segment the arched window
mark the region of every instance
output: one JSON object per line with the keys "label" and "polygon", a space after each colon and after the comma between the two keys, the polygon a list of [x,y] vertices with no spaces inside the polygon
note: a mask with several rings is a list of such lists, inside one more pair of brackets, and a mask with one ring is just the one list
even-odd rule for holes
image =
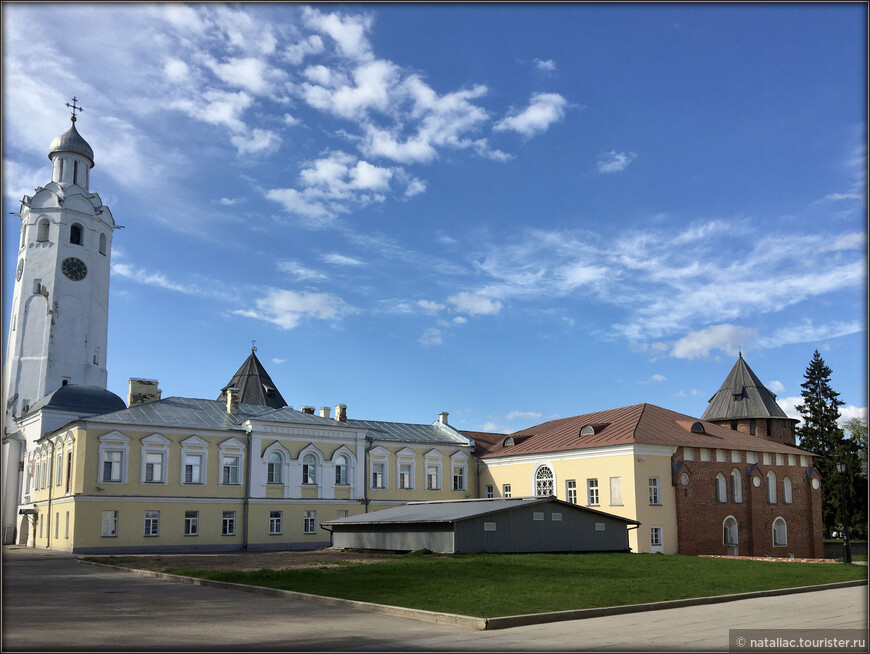
{"label": "arched window", "polygon": [[782,517],[778,517],[774,520],[772,530],[773,542],[773,546],[778,547],[782,547],[787,545],[787,527],[786,523]]}
{"label": "arched window", "polygon": [[783,480],[783,501],[788,504],[791,504],[793,500],[792,497],[792,483],[789,477],[785,476]]}
{"label": "arched window", "polygon": [[776,477],[774,471],[770,470],[767,474],[767,485],[768,503],[777,503],[776,482]]}
{"label": "arched window", "polygon": [[732,516],[728,516],[723,522],[723,543],[724,545],[733,547],[738,545],[738,527],[736,519]]}
{"label": "arched window", "polygon": [[100,234],[99,245],[99,253],[106,256],[106,252],[107,240],[105,234]]}
{"label": "arched window", "polygon": [[724,474],[720,472],[716,477],[716,497],[717,501],[723,503],[727,502],[727,483]]}
{"label": "arched window", "polygon": [[283,460],[280,454],[276,452],[272,452],[267,459],[267,483],[282,483],[282,474]]}
{"label": "arched window", "polygon": [[344,454],[337,457],[335,464],[335,485],[348,485],[348,459]]}
{"label": "arched window", "polygon": [[74,161],[74,171],[73,182],[74,184],[78,184],[78,175],[79,163],[78,161]]}
{"label": "arched window", "polygon": [[308,453],[303,459],[303,484],[316,484],[316,469],[317,459],[314,454]]}
{"label": "arched window", "polygon": [[742,478],[741,474],[737,468],[735,468],[731,471],[732,501],[736,503],[742,502]]}
{"label": "arched window", "polygon": [[48,219],[43,219],[38,222],[37,242],[47,242],[49,239],[49,234],[50,224]]}
{"label": "arched window", "polygon": [[537,470],[535,478],[536,484],[536,495],[540,497],[554,496],[554,476],[553,472],[548,466],[544,465]]}
{"label": "arched window", "polygon": [[77,245],[83,245],[83,230],[80,224],[75,223],[71,226],[70,231],[70,243]]}

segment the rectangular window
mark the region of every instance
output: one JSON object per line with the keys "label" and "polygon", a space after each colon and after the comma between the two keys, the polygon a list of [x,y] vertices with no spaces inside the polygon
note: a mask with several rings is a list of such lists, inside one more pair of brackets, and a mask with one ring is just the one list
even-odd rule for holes
{"label": "rectangular window", "polygon": [[700,460],[703,461],[710,461],[710,450],[707,448],[700,448]]}
{"label": "rectangular window", "polygon": [[384,488],[384,472],[385,464],[381,463],[377,463],[372,465],[372,488],[379,489]]}
{"label": "rectangular window", "polygon": [[610,506],[623,506],[622,498],[621,477],[610,477]]}
{"label": "rectangular window", "polygon": [[165,481],[163,476],[164,468],[164,453],[146,452],[145,457],[145,483],[161,483]]}
{"label": "rectangular window", "polygon": [[337,513],[337,517],[341,518],[346,517],[348,517],[348,510],[338,510]]}
{"label": "rectangular window", "polygon": [[118,525],[118,511],[102,511],[101,532],[101,537],[117,537],[118,533],[117,527]]}
{"label": "rectangular window", "polygon": [[771,465],[771,454],[767,452],[766,452],[761,455],[763,456],[762,457],[763,465]]}
{"label": "rectangular window", "polygon": [[741,455],[740,451],[735,450],[731,450],[731,462],[734,463],[741,463]]}
{"label": "rectangular window", "polygon": [[587,479],[587,497],[588,505],[593,506],[599,505],[598,480],[596,479]]}
{"label": "rectangular window", "polygon": [[754,436],[755,434],[756,436],[756,420],[754,419],[750,419],[749,422],[749,434]]}
{"label": "rectangular window", "polygon": [[695,453],[694,448],[688,447],[683,447],[683,459],[686,461],[695,461]]}
{"label": "rectangular window", "polygon": [[72,468],[72,452],[67,452],[66,481],[65,492],[69,494],[71,490]]}
{"label": "rectangular window", "polygon": [[567,501],[572,504],[577,504],[577,497],[576,480],[566,480],[566,493]]}
{"label": "rectangular window", "polygon": [[460,491],[465,490],[465,468],[461,466],[457,466],[453,468],[453,491]]}
{"label": "rectangular window", "polygon": [[314,534],[316,531],[316,511],[310,510],[306,510],[304,516],[304,534]]}
{"label": "rectangular window", "polygon": [[401,464],[399,470],[399,489],[411,489],[411,464]]}
{"label": "rectangular window", "polygon": [[198,511],[186,511],[184,521],[184,536],[198,536]]}
{"label": "rectangular window", "polygon": [[222,459],[222,485],[239,485],[239,456],[224,456]]}
{"label": "rectangular window", "polygon": [[70,516],[70,512],[68,511],[66,512],[65,521],[65,538],[69,538]]}
{"label": "rectangular window", "polygon": [[236,531],[236,511],[223,511],[222,516],[221,531],[222,535],[228,536],[235,535]]}
{"label": "rectangular window", "polygon": [[56,512],[55,517],[55,529],[54,538],[57,539],[59,538],[59,512]]}
{"label": "rectangular window", "polygon": [[533,520],[536,521],[543,521],[544,519],[544,513],[542,512],[533,512]]}
{"label": "rectangular window", "polygon": [[494,487],[491,485],[487,485],[485,488],[485,497],[488,498],[493,498],[494,496]]}
{"label": "rectangular window", "polygon": [[496,531],[496,523],[494,522],[484,522],[483,526],[483,530],[492,532]]}
{"label": "rectangular window", "polygon": [[754,452],[751,452],[747,451],[746,454],[746,460],[748,464],[753,464],[758,463],[758,454]]}
{"label": "rectangular window", "polygon": [[777,453],[776,456],[776,465],[784,465],[784,455],[781,453]]}
{"label": "rectangular window", "polygon": [[794,466],[797,464],[797,460],[796,455],[790,454],[788,456],[788,465],[790,466]]}
{"label": "rectangular window", "polygon": [[106,482],[120,482],[122,478],[121,474],[123,459],[123,452],[119,451],[108,451],[104,453],[103,468],[103,476],[101,481]]}
{"label": "rectangular window", "polygon": [[595,531],[605,531],[605,523],[595,523]]}
{"label": "rectangular window", "polygon": [[509,484],[504,484],[503,486],[502,493],[504,498],[510,498],[512,497],[511,492],[511,485]]}
{"label": "rectangular window", "polygon": [[725,450],[720,449],[716,449],[715,451],[716,459],[717,462],[726,462],[726,454]]}
{"label": "rectangular window", "polygon": [[43,536],[44,525],[44,521],[43,520],[39,520],[39,538],[41,539]]}
{"label": "rectangular window", "polygon": [[189,454],[185,456],[184,471],[184,484],[198,484],[202,483],[202,454]]}
{"label": "rectangular window", "polygon": [[159,511],[145,511],[144,532],[144,536],[159,536]]}
{"label": "rectangular window", "polygon": [[56,486],[61,486],[62,482],[62,473],[63,469],[62,464],[62,453],[58,453],[56,456],[56,478],[55,482]]}
{"label": "rectangular window", "polygon": [[649,477],[649,499],[650,505],[660,505],[659,481],[659,477]]}
{"label": "rectangular window", "polygon": [[269,532],[271,535],[280,534],[282,533],[282,511],[271,511],[270,514],[269,528]]}
{"label": "rectangular window", "polygon": [[650,543],[651,547],[660,547],[662,544],[662,527],[650,527]]}
{"label": "rectangular window", "polygon": [[562,514],[559,512],[555,512],[551,514],[551,521],[562,521]]}
{"label": "rectangular window", "polygon": [[440,466],[427,466],[426,471],[426,485],[427,490],[436,490],[440,489]]}

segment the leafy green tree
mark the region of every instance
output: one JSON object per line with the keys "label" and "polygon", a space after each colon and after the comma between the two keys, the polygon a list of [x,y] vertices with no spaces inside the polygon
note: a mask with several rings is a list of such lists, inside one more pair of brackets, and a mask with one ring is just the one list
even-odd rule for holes
{"label": "leafy green tree", "polygon": [[846,463],[846,494],[845,498],[851,530],[857,534],[865,534],[867,521],[867,487],[861,473],[861,459],[857,440],[845,438],[844,431],[837,422],[840,416],[839,407],[844,404],[830,385],[831,370],[816,349],[804,376],[805,381],[801,384],[803,404],[796,406],[803,419],[803,423],[797,431],[800,447],[815,454],[814,464],[822,478],[822,508],[824,528],[829,532],[842,524],[842,497],[839,474],[836,469],[836,462],[840,460]]}
{"label": "leafy green tree", "polygon": [[868,473],[868,426],[866,420],[854,416],[843,424],[843,428],[848,432],[857,449],[861,459],[862,474],[866,480]]}

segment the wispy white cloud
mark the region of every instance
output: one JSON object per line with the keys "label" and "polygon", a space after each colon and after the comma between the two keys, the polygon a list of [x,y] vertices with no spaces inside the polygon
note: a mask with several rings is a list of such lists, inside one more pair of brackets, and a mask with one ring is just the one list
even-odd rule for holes
{"label": "wispy white cloud", "polygon": [[866,324],[857,321],[839,322],[818,325],[807,319],[800,323],[791,325],[778,329],[768,336],[759,339],[759,345],[768,348],[797,343],[809,343],[862,332],[866,329]]}
{"label": "wispy white cloud", "polygon": [[504,418],[508,420],[524,419],[524,420],[540,418],[542,414],[540,412],[522,411],[510,411]]}
{"label": "wispy white cloud", "polygon": [[431,313],[437,313],[441,311],[446,307],[440,303],[428,300],[421,300],[417,302],[417,306],[424,311]]}
{"label": "wispy white cloud", "polygon": [[294,276],[297,281],[319,280],[323,280],[327,279],[327,275],[321,272],[308,267],[295,260],[285,260],[277,262],[277,266],[279,270]]}
{"label": "wispy white cloud", "polygon": [[659,374],[653,374],[651,377],[645,380],[642,380],[639,382],[640,384],[659,383],[666,381],[666,376]]}
{"label": "wispy white cloud", "polygon": [[274,364],[278,365],[282,364],[287,361],[286,360],[285,358],[272,358],[271,360]]}
{"label": "wispy white cloud", "polygon": [[738,348],[754,342],[757,335],[750,329],[731,324],[720,324],[689,333],[680,338],[674,345],[670,355],[676,358],[695,359],[709,356],[711,350],[716,349],[733,356]]}
{"label": "wispy white cloud", "polygon": [[534,63],[537,69],[543,71],[550,72],[554,72],[556,69],[556,63],[552,60],[540,60],[542,59],[534,59]]}
{"label": "wispy white cloud", "polygon": [[329,253],[321,256],[321,260],[328,264],[340,266],[352,266],[352,267],[365,265],[364,262],[356,258],[336,253]]}
{"label": "wispy white cloud", "polygon": [[356,313],[357,309],[347,304],[340,298],[330,293],[319,293],[299,292],[282,289],[272,289],[263,297],[254,300],[255,309],[241,309],[231,312],[237,315],[256,319],[271,323],[285,330],[293,329],[306,320],[319,320],[336,323],[349,314]]}
{"label": "wispy white cloud", "polygon": [[599,173],[605,174],[622,172],[637,158],[637,154],[632,152],[622,152],[611,151],[601,153],[598,159],[597,166]]}
{"label": "wispy white cloud", "polygon": [[531,137],[548,129],[552,124],[560,121],[564,118],[567,101],[563,96],[557,93],[537,93],[532,95],[529,106],[522,110],[513,112],[493,126],[494,131],[514,131],[526,137]]}
{"label": "wispy white cloud", "polygon": [[770,390],[775,393],[780,393],[786,390],[781,382],[777,380],[774,380],[767,382],[766,386]]}
{"label": "wispy white cloud", "polygon": [[502,307],[501,303],[482,296],[466,292],[461,292],[446,299],[456,310],[473,315],[493,315],[499,313]]}
{"label": "wispy white cloud", "polygon": [[443,334],[441,330],[437,328],[428,328],[423,333],[418,340],[419,343],[425,346],[434,346],[443,344]]}

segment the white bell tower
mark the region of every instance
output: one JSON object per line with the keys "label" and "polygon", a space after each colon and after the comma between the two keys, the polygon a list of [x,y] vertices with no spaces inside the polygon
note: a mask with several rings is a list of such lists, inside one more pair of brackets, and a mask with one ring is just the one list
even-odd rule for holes
{"label": "white bell tower", "polygon": [[16,431],[15,419],[25,414],[34,403],[66,384],[107,387],[106,358],[111,244],[115,224],[111,212],[89,188],[89,173],[94,164],[93,150],[76,130],[76,112],[81,110],[73,97],[71,127],[51,143],[48,156],[52,163],[51,181],[22,200],[20,212],[21,230],[3,382],[4,437]]}

